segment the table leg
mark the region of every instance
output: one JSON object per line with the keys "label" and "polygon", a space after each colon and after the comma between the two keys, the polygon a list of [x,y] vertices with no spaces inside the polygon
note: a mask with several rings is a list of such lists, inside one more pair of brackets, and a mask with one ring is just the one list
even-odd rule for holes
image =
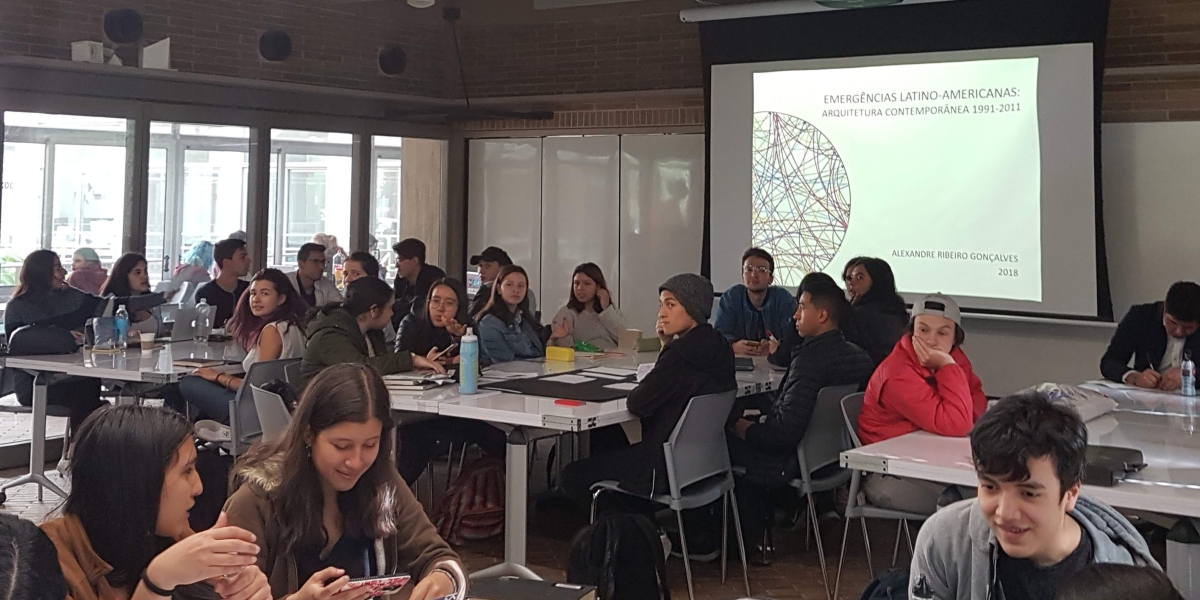
{"label": "table leg", "polygon": [[525,579],[542,580],[536,574],[525,566],[526,556],[528,477],[527,468],[529,438],[524,427],[515,427],[508,437],[506,452],[505,559],[503,563],[471,574],[471,579],[482,579],[506,576],[515,576]]}
{"label": "table leg", "polygon": [[[32,434],[30,444],[30,458],[29,473],[0,485],[0,492],[15,487],[31,483],[38,486],[38,501],[43,501],[43,487],[65,499],[67,494],[44,475],[47,408],[48,392],[45,374],[37,373],[35,377],[32,402],[32,413],[33,417]],[[64,440],[64,453],[66,450],[66,440]]]}

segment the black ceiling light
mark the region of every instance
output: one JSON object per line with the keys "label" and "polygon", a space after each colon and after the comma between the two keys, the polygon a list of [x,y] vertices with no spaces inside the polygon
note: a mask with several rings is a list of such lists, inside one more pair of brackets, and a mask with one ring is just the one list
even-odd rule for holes
{"label": "black ceiling light", "polygon": [[263,59],[272,62],[280,62],[286,60],[290,55],[292,51],[292,41],[290,36],[286,31],[278,30],[272,30],[262,33],[259,40],[259,52]]}
{"label": "black ceiling light", "polygon": [[394,76],[402,74],[407,66],[407,55],[403,48],[399,46],[390,46],[380,51],[378,58],[379,66],[382,72],[387,75]]}
{"label": "black ceiling light", "polygon": [[103,29],[106,36],[113,43],[119,45],[134,44],[140,40],[144,32],[144,24],[142,16],[134,9],[128,8],[124,9],[117,9],[106,12],[103,18]]}

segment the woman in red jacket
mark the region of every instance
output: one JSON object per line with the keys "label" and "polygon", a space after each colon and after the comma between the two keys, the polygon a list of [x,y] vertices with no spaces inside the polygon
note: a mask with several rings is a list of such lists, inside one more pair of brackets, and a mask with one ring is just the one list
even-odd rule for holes
{"label": "woman in red jacket", "polygon": [[[987,403],[982,386],[961,346],[965,338],[959,308],[953,299],[939,294],[928,295],[915,305],[907,334],[903,336],[891,353],[877,369],[869,382],[858,424],[858,433],[863,444],[871,444],[916,431],[925,431],[944,436],[965,437],[986,409]],[[912,512],[931,514],[945,485],[873,474],[864,481],[864,490],[873,505]]]}

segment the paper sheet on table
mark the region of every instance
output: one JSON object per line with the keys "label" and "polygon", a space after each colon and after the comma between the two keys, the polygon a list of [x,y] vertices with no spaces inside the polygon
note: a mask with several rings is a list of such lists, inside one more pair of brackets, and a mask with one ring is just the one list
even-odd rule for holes
{"label": "paper sheet on table", "polygon": [[637,388],[637,384],[630,382],[626,382],[622,383],[617,383],[603,386],[608,389],[612,389],[622,391],[631,391]]}
{"label": "paper sheet on table", "polygon": [[559,375],[559,376],[545,378],[541,381],[570,384],[574,385],[592,382],[596,379],[572,374]]}
{"label": "paper sheet on table", "polygon": [[622,378],[631,376],[636,374],[637,371],[630,369],[606,367],[597,367],[588,369],[588,373],[594,373],[622,377]]}
{"label": "paper sheet on table", "polygon": [[484,378],[498,381],[501,380],[524,379],[534,378],[538,376],[538,373],[524,372],[510,372],[493,370],[489,370],[482,373],[481,378]]}
{"label": "paper sheet on table", "polygon": [[595,369],[590,369],[582,372],[581,374],[587,376],[610,380],[623,380],[628,376],[620,376],[599,372]]}

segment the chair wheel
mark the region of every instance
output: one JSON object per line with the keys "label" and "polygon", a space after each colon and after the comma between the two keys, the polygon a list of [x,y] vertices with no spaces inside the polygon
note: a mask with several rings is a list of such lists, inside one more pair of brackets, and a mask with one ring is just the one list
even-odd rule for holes
{"label": "chair wheel", "polygon": [[0,491],[0,505],[4,505],[7,500],[7,496],[6,492],[2,491]]}

